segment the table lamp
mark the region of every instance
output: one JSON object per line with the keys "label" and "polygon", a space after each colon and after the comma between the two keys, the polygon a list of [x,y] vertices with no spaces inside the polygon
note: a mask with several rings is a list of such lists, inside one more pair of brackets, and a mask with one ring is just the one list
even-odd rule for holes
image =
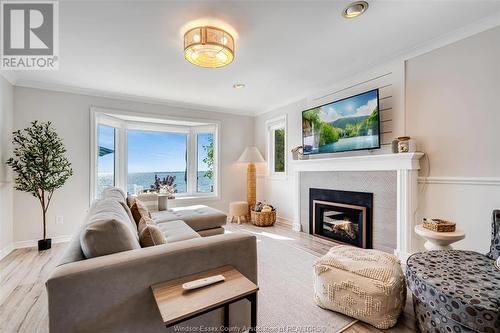
{"label": "table lamp", "polygon": [[[258,149],[254,146],[245,148],[245,149],[237,161],[243,163],[248,163],[247,170],[247,200],[250,211],[256,206],[256,170],[255,163],[264,162],[265,161]],[[250,212],[248,213],[250,216]]]}

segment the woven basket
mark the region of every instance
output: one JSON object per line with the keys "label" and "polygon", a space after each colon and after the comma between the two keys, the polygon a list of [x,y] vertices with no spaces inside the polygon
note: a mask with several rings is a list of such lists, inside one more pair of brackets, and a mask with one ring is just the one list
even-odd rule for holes
{"label": "woven basket", "polygon": [[266,212],[259,212],[251,211],[251,218],[252,224],[256,225],[257,226],[272,226],[276,221],[276,211]]}
{"label": "woven basket", "polygon": [[432,223],[424,221],[422,226],[426,229],[431,230],[437,232],[454,232],[456,228],[456,224],[452,222]]}

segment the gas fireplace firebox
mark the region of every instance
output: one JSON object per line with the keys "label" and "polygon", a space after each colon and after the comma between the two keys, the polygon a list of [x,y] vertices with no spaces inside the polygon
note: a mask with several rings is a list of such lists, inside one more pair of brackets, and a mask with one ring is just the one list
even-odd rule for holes
{"label": "gas fireplace firebox", "polygon": [[372,215],[373,193],[344,191],[310,188],[310,209],[309,228],[310,234],[337,242],[364,248],[372,248]]}

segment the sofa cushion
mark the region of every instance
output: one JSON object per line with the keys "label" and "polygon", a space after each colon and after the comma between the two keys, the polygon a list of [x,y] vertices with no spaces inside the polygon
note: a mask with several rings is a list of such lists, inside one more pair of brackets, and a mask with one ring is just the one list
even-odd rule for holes
{"label": "sofa cushion", "polygon": [[141,231],[139,235],[140,245],[143,247],[155,246],[158,245],[165,244],[167,241],[164,235],[157,225],[151,223],[149,224],[145,224],[144,228]]}
{"label": "sofa cushion", "polygon": [[111,187],[104,189],[104,190],[102,195],[103,199],[114,199],[117,201],[121,202],[126,203],[126,197],[124,192],[120,189],[116,187]]}
{"label": "sofa cushion", "polygon": [[166,211],[152,212],[151,217],[155,222],[159,223],[176,220],[182,220],[190,227],[196,231],[220,227],[226,223],[227,217],[223,212],[203,205],[193,205],[195,206],[179,207],[170,209]]}
{"label": "sofa cushion", "polygon": [[137,231],[122,205],[113,199],[102,199],[94,202],[90,209],[84,226],[80,234],[80,241],[82,250],[86,258],[91,258],[134,249],[140,248],[139,240]]}
{"label": "sofa cushion", "polygon": [[173,220],[175,221],[170,221],[157,224],[159,229],[161,230],[166,238],[167,243],[171,243],[195,238],[200,238],[201,236],[197,233],[184,222],[180,220]]}
{"label": "sofa cushion", "polygon": [[133,218],[137,225],[140,221],[142,217],[150,217],[151,219],[151,215],[147,208],[138,200],[135,200],[133,204],[130,208]]}

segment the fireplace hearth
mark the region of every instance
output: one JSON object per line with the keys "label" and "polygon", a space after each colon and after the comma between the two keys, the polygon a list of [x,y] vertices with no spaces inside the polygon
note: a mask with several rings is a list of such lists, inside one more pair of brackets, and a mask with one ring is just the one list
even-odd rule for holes
{"label": "fireplace hearth", "polygon": [[372,248],[372,213],[373,193],[342,191],[310,188],[310,233],[316,236],[337,242],[364,248]]}

